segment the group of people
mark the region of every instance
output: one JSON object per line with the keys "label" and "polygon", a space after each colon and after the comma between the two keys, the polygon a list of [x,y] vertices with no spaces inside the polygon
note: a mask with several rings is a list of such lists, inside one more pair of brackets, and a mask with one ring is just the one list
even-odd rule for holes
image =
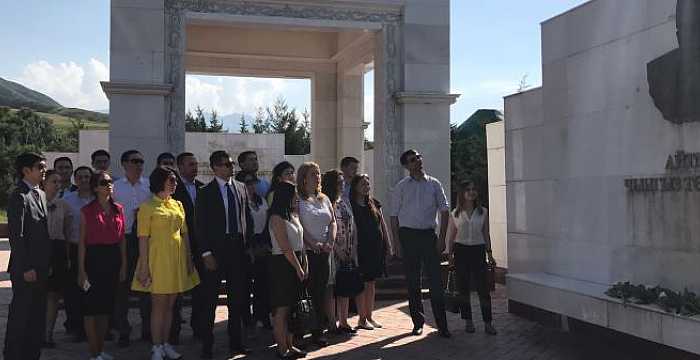
{"label": "group of people", "polygon": [[[310,342],[322,348],[328,344],[327,336],[383,327],[373,316],[376,279],[383,277],[388,259],[401,258],[405,270],[414,335],[421,335],[425,321],[420,291],[421,273],[428,275],[432,308],[439,336],[449,338],[440,266],[441,254],[446,253],[455,267],[460,291],[468,295],[474,278],[487,334],[497,334],[492,324],[490,293],[486,281],[486,261],[492,262],[487,209],[480,205],[476,183],[466,181],[459,191],[456,209],[450,211],[441,183],[424,172],[422,154],[408,149],[399,159],[409,175],[396,184],[389,199],[388,223],[381,203],[372,196],[370,176],[358,173],[360,162],[354,157],[343,157],[339,168],[323,172],[313,161],[296,168],[286,160],[274,166],[270,182],[258,175],[258,157],[254,151],[243,151],[236,159],[241,171],[235,172],[236,163],[227,151],[213,151],[208,160],[214,177],[207,185],[197,180],[199,162],[193,153],[160,154],[149,178],[143,176],[145,158],[137,149],[124,152],[119,159],[125,176],[115,180],[110,173],[111,156],[105,149],[92,153],[92,166],[74,167],[69,157],[58,158],[49,170],[42,154],[24,153],[15,158],[17,186],[10,197],[8,213],[11,253],[9,268],[13,292],[6,332],[4,355],[7,360],[39,359],[40,348],[56,346],[53,337],[59,302],[62,297],[66,315],[65,328],[78,340],[87,339],[91,360],[110,360],[114,357],[104,352],[104,343],[116,330],[118,346],[129,347],[131,328],[128,318],[130,292],[138,292],[143,340],[152,341],[151,359],[181,359],[177,349],[182,318],[182,293],[191,292],[191,325],[195,338],[201,342],[203,359],[213,358],[215,312],[223,280],[228,311],[227,331],[230,355],[251,353],[245,341],[258,324],[272,330],[279,358],[298,358],[306,356],[304,335],[311,333]],[[311,328],[300,329],[290,322],[299,301],[310,297],[315,319]],[[467,332],[475,332],[469,301],[460,308]],[[359,318],[355,327],[348,323],[350,299],[354,300]]]}

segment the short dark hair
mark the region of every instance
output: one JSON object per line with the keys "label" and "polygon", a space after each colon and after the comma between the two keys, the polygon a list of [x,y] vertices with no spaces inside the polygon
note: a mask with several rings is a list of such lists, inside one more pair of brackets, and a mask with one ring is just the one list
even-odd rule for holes
{"label": "short dark hair", "polygon": [[141,154],[140,151],[133,149],[125,151],[121,155],[120,162],[123,163],[128,161],[130,156],[134,154]]}
{"label": "short dark hair", "polygon": [[83,170],[87,170],[90,173],[91,177],[94,173],[93,169],[87,166],[80,166],[74,170],[73,173],[74,178],[78,172]]}
{"label": "short dark hair", "polygon": [[156,160],[156,163],[159,167],[162,161],[166,159],[171,159],[174,161],[175,161],[175,157],[172,153],[168,152],[164,152],[160,154],[159,154]]}
{"label": "short dark hair", "polygon": [[212,153],[209,158],[210,166],[213,169],[215,165],[225,159],[229,159],[230,157],[229,153],[223,150],[217,150]]}
{"label": "short dark hair", "polygon": [[407,164],[407,160],[408,156],[413,155],[417,155],[418,153],[417,151],[413,149],[410,149],[406,151],[400,156],[400,162],[402,166],[405,166]]}
{"label": "short dark hair", "polygon": [[150,191],[154,194],[156,194],[164,190],[166,181],[172,174],[177,180],[177,176],[174,170],[169,167],[163,166],[157,166],[152,172],[149,177],[150,186],[149,184]]}
{"label": "short dark hair", "polygon": [[53,167],[56,168],[56,164],[59,162],[64,161],[68,161],[70,164],[72,168],[73,166],[72,160],[69,157],[63,156],[55,159],[53,163]]}
{"label": "short dark hair", "polygon": [[250,155],[257,155],[256,151],[248,150],[242,152],[238,155],[237,160],[240,167],[240,164],[247,160],[247,157]]}
{"label": "short dark hair", "polygon": [[332,203],[335,203],[339,198],[341,194],[339,193],[337,189],[340,182],[341,172],[335,169],[333,169],[328,171],[323,174],[321,183],[322,189],[322,193],[329,197]]}
{"label": "short dark hair", "polygon": [[355,163],[359,164],[361,162],[356,158],[351,156],[347,156],[342,159],[340,163],[340,167],[342,168],[346,167],[351,164]]}
{"label": "short dark hair", "polygon": [[94,162],[97,156],[105,156],[109,159],[111,159],[111,156],[109,152],[103,149],[98,149],[91,154],[91,161]]}
{"label": "short dark hair", "polygon": [[33,152],[25,152],[16,157],[15,161],[15,165],[16,175],[18,179],[24,179],[23,168],[32,168],[39,162],[47,160],[43,155]]}
{"label": "short dark hair", "polygon": [[182,152],[177,156],[176,161],[177,165],[182,165],[182,162],[183,164],[185,158],[190,157],[194,157],[194,154],[190,152]]}

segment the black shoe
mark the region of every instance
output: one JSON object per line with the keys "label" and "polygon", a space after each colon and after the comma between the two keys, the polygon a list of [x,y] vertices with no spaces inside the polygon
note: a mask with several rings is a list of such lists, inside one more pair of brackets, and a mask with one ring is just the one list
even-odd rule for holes
{"label": "black shoe", "polygon": [[289,353],[293,354],[297,358],[303,358],[307,356],[307,352],[304,351],[292,346],[290,350],[289,349]]}
{"label": "black shoe", "polygon": [[443,338],[451,338],[451,334],[449,330],[447,329],[439,329],[438,332],[438,336],[442,337]]}
{"label": "black shoe", "polygon": [[231,356],[233,357],[236,355],[248,355],[252,353],[251,349],[244,346],[239,346],[235,347],[230,347],[229,351]]}
{"label": "black shoe", "polygon": [[340,326],[337,328],[338,333],[352,334],[356,334],[357,332],[357,330],[352,328],[353,327],[345,326]]}
{"label": "black shoe", "polygon": [[419,336],[422,335],[423,331],[423,326],[421,325],[419,326],[414,326],[413,330],[412,330],[411,334],[415,336]]}
{"label": "black shoe", "polygon": [[129,335],[123,334],[124,335],[120,335],[117,345],[120,348],[125,348],[130,346],[130,340]]}
{"label": "black shoe", "polygon": [[213,359],[213,353],[212,349],[203,349],[200,358],[203,359]]}
{"label": "black shoe", "polygon": [[312,342],[319,347],[323,348],[324,347],[328,346],[328,340],[324,337],[321,335],[316,336],[312,337]]}

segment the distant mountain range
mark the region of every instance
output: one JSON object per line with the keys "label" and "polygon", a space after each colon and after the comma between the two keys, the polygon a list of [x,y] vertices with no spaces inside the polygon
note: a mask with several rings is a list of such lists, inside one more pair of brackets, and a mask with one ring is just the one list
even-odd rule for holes
{"label": "distant mountain range", "polygon": [[[83,119],[91,122],[104,123],[108,123],[109,109],[93,111],[76,108],[66,108],[50,97],[37,91],[28,88],[18,83],[0,78],[0,106],[4,106],[16,109],[25,108],[29,108],[42,113],[60,115],[60,119]],[[232,133],[238,133],[240,130],[240,121],[242,113],[237,112],[225,115],[218,115],[225,129]],[[251,131],[254,118],[253,114],[244,114],[245,118]],[[207,109],[205,115],[208,121],[211,117],[211,114]],[[48,116],[50,119],[54,120],[58,117]]]}
{"label": "distant mountain range", "polygon": [[108,114],[76,108],[66,108],[53,99],[46,95],[26,87],[18,83],[0,78],[0,106],[4,106],[17,109],[22,108],[29,108],[39,112],[54,114],[69,118],[80,119],[96,122],[108,122]]}

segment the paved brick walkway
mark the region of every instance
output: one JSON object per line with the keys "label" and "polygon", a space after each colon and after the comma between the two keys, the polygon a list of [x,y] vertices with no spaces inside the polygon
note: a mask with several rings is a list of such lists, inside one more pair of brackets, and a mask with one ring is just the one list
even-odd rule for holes
{"label": "paved brick walkway", "polygon": [[[476,334],[466,334],[463,330],[463,323],[455,313],[448,316],[453,334],[452,340],[437,337],[434,329],[427,325],[422,336],[416,337],[408,335],[412,327],[406,302],[380,303],[375,317],[385,328],[371,331],[361,331],[354,337],[333,337],[331,346],[310,352],[307,358],[314,359],[362,360],[383,359],[411,360],[478,359],[498,360],[515,359],[540,359],[544,360],[565,359],[654,359],[643,354],[631,354],[629,349],[616,347],[591,339],[579,337],[548,328],[508,313],[506,309],[505,287],[498,287],[494,297],[494,317],[499,336],[484,335],[475,299],[475,317],[478,330]],[[57,348],[43,352],[42,359],[62,360],[87,359],[85,342],[81,344],[69,343],[59,324],[56,336]],[[105,350],[120,359],[149,359],[149,344],[135,340],[129,349],[118,349],[114,343],[107,343]],[[275,359],[270,332],[260,329],[258,337],[250,342],[255,352],[247,358],[261,359]],[[4,343],[4,332],[11,293],[7,273],[0,273],[0,344]],[[227,348],[225,323],[226,307],[219,307],[217,313],[215,359],[228,359],[226,352]],[[185,359],[199,359],[200,346],[192,340],[189,326],[183,325],[182,343],[178,348],[183,354]],[[5,269],[9,252],[6,241],[0,241],[0,268]],[[130,316],[136,324],[137,312],[133,308]],[[133,331],[134,335],[141,332],[138,328]],[[431,308],[426,301],[426,311]],[[357,321],[353,317],[351,325]]]}

